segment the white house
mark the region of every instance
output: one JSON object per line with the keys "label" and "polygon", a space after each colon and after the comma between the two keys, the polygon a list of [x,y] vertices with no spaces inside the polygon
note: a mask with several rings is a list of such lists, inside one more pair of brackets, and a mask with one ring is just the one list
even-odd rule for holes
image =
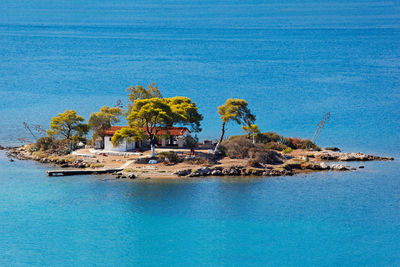
{"label": "white house", "polygon": [[[149,141],[145,140],[137,142],[133,142],[129,143],[125,140],[118,145],[119,146],[114,147],[111,141],[112,136],[114,135],[116,131],[126,127],[127,126],[112,126],[105,131],[105,136],[103,140],[96,140],[96,149],[104,148],[104,150],[121,152],[134,151],[141,149],[146,149],[150,147]],[[159,134],[157,135],[164,136],[159,139],[157,143],[157,147],[174,147],[183,148],[185,145],[185,136],[190,135],[190,131],[185,127],[165,127],[157,129]]]}

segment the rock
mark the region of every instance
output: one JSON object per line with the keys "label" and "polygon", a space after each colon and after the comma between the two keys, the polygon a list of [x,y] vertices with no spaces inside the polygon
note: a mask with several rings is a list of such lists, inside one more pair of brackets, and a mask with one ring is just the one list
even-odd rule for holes
{"label": "rock", "polygon": [[292,167],[290,165],[284,164],[282,166],[283,169],[288,170],[292,170]]}
{"label": "rock", "polygon": [[77,168],[86,168],[86,166],[87,168],[86,163],[81,163],[77,165]]}
{"label": "rock", "polygon": [[343,165],[339,164],[334,164],[330,166],[331,171],[332,170],[339,171],[344,171],[349,170],[349,168]]}
{"label": "rock", "polygon": [[335,151],[336,152],[340,152],[341,150],[337,147],[328,147],[324,149],[326,150]]}
{"label": "rock", "polygon": [[134,173],[129,173],[127,176],[127,178],[131,179],[135,179],[136,177]]}
{"label": "rock", "polygon": [[241,169],[243,168],[237,167],[231,166],[233,167],[226,168],[222,170],[222,174],[230,176],[236,176],[241,175]]}
{"label": "rock", "polygon": [[321,169],[326,170],[330,169],[330,166],[323,162],[319,164],[321,168]]}
{"label": "rock", "polygon": [[190,174],[191,174],[192,170],[190,169],[186,169],[182,170],[178,170],[173,173],[174,174],[178,176],[186,176]]}
{"label": "rock", "polygon": [[360,168],[364,168],[366,167],[362,165],[360,166],[358,167]]}
{"label": "rock", "polygon": [[270,175],[271,171],[272,170],[267,169],[269,170],[265,170],[263,173],[263,176],[272,176]]}
{"label": "rock", "polygon": [[49,159],[47,158],[44,158],[40,159],[40,162],[43,163],[48,163],[49,161]]}
{"label": "rock", "polygon": [[317,170],[321,170],[323,169],[320,165],[313,162],[306,162],[302,164],[301,163],[301,168],[304,169]]}
{"label": "rock", "polygon": [[116,179],[120,179],[121,177],[121,175],[117,175],[116,178]]}
{"label": "rock", "polygon": [[393,158],[387,157],[383,157],[371,155],[367,155],[362,153],[342,153],[338,152],[328,151],[325,151],[327,150],[315,153],[315,156],[322,160],[341,161],[362,161],[383,160],[393,160]]}
{"label": "rock", "polygon": [[282,176],[282,172],[281,170],[273,169],[271,171],[270,169],[268,176]]}
{"label": "rock", "polygon": [[211,171],[211,175],[214,176],[222,176],[223,175],[222,170],[218,169],[215,169]]}
{"label": "rock", "polygon": [[205,168],[201,168],[197,170],[199,172],[203,175],[209,175],[211,172],[213,170],[208,167],[203,167]]}
{"label": "rock", "polygon": [[293,169],[302,169],[301,164],[305,163],[304,160],[298,159],[294,158],[296,159],[287,160],[289,161],[285,162],[285,165],[288,166]]}
{"label": "rock", "polygon": [[150,158],[146,157],[140,157],[134,161],[136,162],[134,163],[141,164],[147,164],[149,162]]}
{"label": "rock", "polygon": [[64,168],[68,168],[70,166],[67,164],[63,164],[59,167]]}
{"label": "rock", "polygon": [[199,168],[193,172],[188,175],[190,177],[195,177],[206,176],[210,175],[212,171],[211,169],[207,167],[202,167],[204,168]]}
{"label": "rock", "polygon": [[248,168],[250,169],[246,169],[242,170],[242,174],[244,175],[261,176],[263,175],[264,171],[264,169],[258,168]]}

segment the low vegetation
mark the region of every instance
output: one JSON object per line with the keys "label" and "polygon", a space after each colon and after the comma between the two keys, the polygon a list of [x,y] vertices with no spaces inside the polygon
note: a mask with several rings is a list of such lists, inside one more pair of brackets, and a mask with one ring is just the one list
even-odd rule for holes
{"label": "low vegetation", "polygon": [[263,144],[254,144],[251,140],[243,136],[224,141],[221,144],[221,150],[228,158],[247,159],[245,158],[253,159],[259,163],[266,164],[279,164],[283,163],[281,154],[276,152],[277,151],[265,149]]}
{"label": "low vegetation", "polygon": [[177,156],[175,152],[171,151],[165,151],[167,152],[162,152],[158,153],[158,159],[163,162],[166,163],[173,163],[175,164],[179,162],[180,160],[178,156]]}
{"label": "low vegetation", "polygon": [[292,148],[288,147],[286,148],[283,150],[282,149],[282,154],[289,154],[294,150]]}
{"label": "low vegetation", "polygon": [[[151,148],[151,158],[155,158],[155,147],[162,136],[160,129],[176,125],[189,127],[192,133],[200,132],[203,117],[199,112],[196,103],[189,98],[181,96],[165,98],[154,84],[150,84],[147,89],[141,86],[129,87],[128,103],[125,110],[120,102],[114,107],[104,106],[97,112],[92,113],[87,121],[74,110],[67,110],[52,118],[49,129],[45,131],[41,129],[41,134],[48,134],[26,148],[35,158],[47,160],[55,157],[59,160],[84,144],[90,143],[87,137],[89,129],[92,133],[92,144],[102,146],[102,142],[97,139],[103,139],[110,127],[119,123],[124,116],[129,126],[116,131],[111,140],[114,146],[126,141],[140,141],[147,140]],[[242,99],[230,99],[226,100],[224,104],[218,107],[218,113],[222,121],[219,139],[214,151],[207,156],[200,156],[194,152],[199,146],[197,137],[186,136],[184,140],[187,148],[191,150],[191,156],[184,159],[180,157],[173,151],[160,152],[157,156],[158,161],[167,164],[176,164],[183,161],[195,165],[213,165],[222,155],[234,159],[246,159],[250,167],[259,168],[267,164],[282,164],[287,155],[296,149],[321,150],[316,144],[307,139],[285,137],[273,132],[261,132],[257,124],[255,125],[256,117],[249,108],[248,102]],[[233,136],[224,141],[226,128],[229,124],[240,126],[245,134]],[[99,162],[87,164],[88,167],[99,168],[105,166]],[[31,133],[36,138],[30,128],[25,126]]]}

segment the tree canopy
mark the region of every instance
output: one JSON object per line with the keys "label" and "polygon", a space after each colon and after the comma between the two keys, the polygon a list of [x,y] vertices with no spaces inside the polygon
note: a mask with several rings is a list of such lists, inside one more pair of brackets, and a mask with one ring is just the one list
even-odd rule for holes
{"label": "tree canopy", "polygon": [[171,110],[173,114],[173,123],[181,124],[189,126],[193,132],[201,132],[200,123],[204,117],[198,112],[198,108],[196,104],[190,98],[179,96],[175,96],[177,97],[165,98],[165,99]]}
{"label": "tree canopy", "polygon": [[216,148],[217,149],[219,145],[223,140],[225,132],[225,125],[231,121],[233,121],[238,124],[247,125],[251,125],[255,120],[255,115],[253,115],[248,107],[248,102],[242,99],[227,99],[225,103],[222,106],[218,107],[218,112],[222,120],[222,126],[220,139],[218,144]]}
{"label": "tree canopy", "polygon": [[60,113],[55,117],[52,118],[50,125],[50,129],[46,133],[51,137],[55,137],[59,136],[68,141],[70,146],[72,150],[72,140],[78,140],[84,136],[88,132],[88,128],[87,124],[82,123],[84,120],[84,118],[76,114],[76,110],[67,110],[62,113]]}
{"label": "tree canopy", "polygon": [[152,83],[148,85],[147,89],[146,89],[140,85],[128,87],[127,90],[129,92],[128,97],[127,114],[129,115],[131,111],[133,105],[136,100],[140,99],[161,98],[162,98],[162,95],[157,86],[153,83]]}
{"label": "tree canopy", "polygon": [[55,117],[52,118],[50,125],[51,129],[46,132],[49,136],[61,136],[66,139],[70,139],[75,136],[83,136],[88,132],[88,128],[86,124],[82,123],[84,120],[84,118],[76,114],[76,110],[67,110],[62,113],[60,113]]}
{"label": "tree canopy", "polygon": [[247,124],[255,121],[255,115],[253,115],[248,107],[248,102],[242,99],[227,99],[227,101],[222,106],[218,107],[218,112],[223,122],[224,123],[228,123],[230,121],[234,121],[239,124]]}
{"label": "tree canopy", "polygon": [[[128,123],[131,130],[119,131],[115,132],[116,137],[111,140],[115,146],[125,138],[132,140],[141,140],[148,138],[152,147],[152,152],[154,157],[154,148],[161,128],[172,126],[175,124],[189,125],[194,131],[201,131],[200,122],[204,117],[198,113],[197,105],[190,99],[186,97],[174,97],[170,98],[160,98],[136,99],[127,118]],[[139,133],[144,131],[146,135],[140,135]]]}
{"label": "tree canopy", "polygon": [[101,108],[99,112],[92,113],[89,118],[88,123],[89,129],[93,130],[93,139],[94,139],[99,136],[104,138],[104,131],[108,129],[114,124],[118,123],[120,120],[120,116],[122,115],[123,111],[120,107],[111,107],[105,106]]}
{"label": "tree canopy", "polygon": [[255,137],[256,135],[261,133],[257,124],[248,124],[243,126],[242,125],[242,130],[248,134],[248,138],[252,138],[253,139],[253,143],[255,143]]}
{"label": "tree canopy", "polygon": [[[128,130],[120,130],[115,133],[116,137],[112,139],[113,144],[115,145],[121,142],[124,138],[128,138],[128,141],[134,139],[141,140],[147,137],[150,141],[153,158],[155,155],[155,150],[156,138],[158,135],[159,128],[168,126],[173,124],[174,114],[173,114],[169,105],[164,99],[156,98],[152,98],[148,99],[137,99],[132,107],[131,112],[127,118],[130,129]],[[146,135],[140,133],[145,131]]]}
{"label": "tree canopy", "polygon": [[142,129],[137,128],[125,127],[127,128],[123,128],[115,132],[116,133],[112,136],[111,141],[114,144],[118,144],[122,142],[123,140],[127,140],[128,143],[145,139],[145,136]]}

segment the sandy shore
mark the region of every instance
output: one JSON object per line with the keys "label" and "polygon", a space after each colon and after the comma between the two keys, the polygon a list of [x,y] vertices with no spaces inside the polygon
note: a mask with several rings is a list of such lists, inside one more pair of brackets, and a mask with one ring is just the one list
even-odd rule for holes
{"label": "sandy shore", "polygon": [[[252,167],[248,165],[249,159],[233,159],[225,157],[213,161],[207,160],[201,160],[197,161],[187,160],[191,155],[189,150],[185,149],[156,149],[156,154],[165,151],[172,151],[177,152],[182,159],[181,162],[174,164],[167,164],[163,162],[152,164],[146,163],[150,157],[150,151],[139,153],[115,153],[90,149],[82,149],[75,151],[71,155],[63,156],[48,155],[44,153],[29,153],[24,145],[23,147],[5,148],[10,159],[29,160],[34,160],[42,163],[51,165],[48,169],[73,168],[92,170],[101,170],[105,169],[118,168],[123,170],[115,174],[115,178],[148,179],[168,179],[215,176],[275,176],[290,175],[320,171],[347,171],[356,170],[356,168],[333,162],[384,160],[393,160],[393,158],[389,158],[359,153],[345,153],[330,151],[323,151],[295,150],[291,153],[287,155],[282,155],[283,162],[279,164],[263,164],[256,167]],[[196,158],[201,159],[210,158],[209,152],[205,150],[203,151],[196,151]]]}

